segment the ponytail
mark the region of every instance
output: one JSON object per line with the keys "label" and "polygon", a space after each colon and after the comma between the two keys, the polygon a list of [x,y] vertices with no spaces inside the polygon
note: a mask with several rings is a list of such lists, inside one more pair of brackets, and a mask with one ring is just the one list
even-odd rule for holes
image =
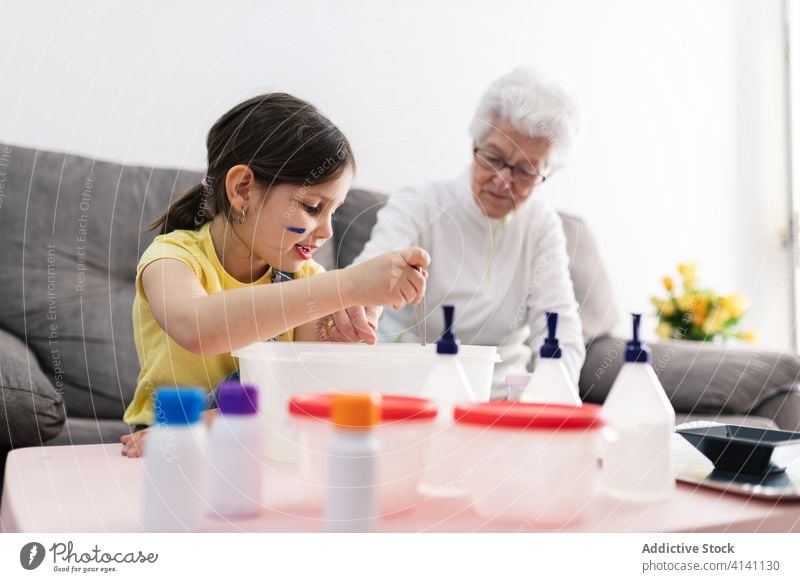
{"label": "ponytail", "polygon": [[148,230],[155,230],[161,235],[180,229],[189,230],[197,229],[205,223],[210,222],[214,215],[213,206],[209,201],[212,191],[200,183],[182,193],[179,199],[170,205],[165,213],[159,218],[148,225]]}

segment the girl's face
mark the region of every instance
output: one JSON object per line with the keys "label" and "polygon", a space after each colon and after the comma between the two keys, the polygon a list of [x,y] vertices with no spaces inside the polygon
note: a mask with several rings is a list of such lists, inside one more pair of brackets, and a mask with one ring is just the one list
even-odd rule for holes
{"label": "girl's face", "polygon": [[261,261],[280,270],[293,273],[299,271],[304,262],[312,258],[314,251],[331,238],[333,214],[344,201],[353,181],[353,171],[348,168],[338,177],[317,185],[307,186],[284,184],[262,189],[249,206],[244,223],[237,224],[237,214],[233,214],[234,229],[251,249],[253,263]]}

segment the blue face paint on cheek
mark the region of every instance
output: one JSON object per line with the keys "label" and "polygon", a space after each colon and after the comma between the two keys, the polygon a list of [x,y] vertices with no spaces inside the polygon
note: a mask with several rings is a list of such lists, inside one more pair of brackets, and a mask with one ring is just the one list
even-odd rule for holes
{"label": "blue face paint on cheek", "polygon": [[305,228],[298,227],[286,226],[285,229],[290,232],[298,234],[303,234],[307,231],[306,230]]}

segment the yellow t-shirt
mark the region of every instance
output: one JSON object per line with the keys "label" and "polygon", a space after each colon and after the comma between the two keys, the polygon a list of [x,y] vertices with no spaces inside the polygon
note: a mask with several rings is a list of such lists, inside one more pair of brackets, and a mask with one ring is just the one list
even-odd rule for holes
{"label": "yellow t-shirt", "polygon": [[[172,340],[154,319],[142,288],[141,277],[143,270],[152,262],[162,259],[177,259],[188,265],[196,275],[201,286],[209,294],[252,285],[271,284],[272,269],[253,283],[242,283],[225,271],[216,253],[210,233],[210,222],[195,230],[177,230],[164,235],[157,236],[143,254],[137,266],[136,293],[132,311],[135,344],[141,369],[133,399],[125,412],[123,420],[130,425],[152,424],[154,419],[153,394],[155,388],[166,385],[200,387],[210,391],[223,379],[238,368],[236,359],[228,353],[204,357],[186,350]],[[324,271],[321,265],[309,259],[293,278],[303,278]],[[276,338],[282,341],[293,341],[294,330],[288,330]]]}

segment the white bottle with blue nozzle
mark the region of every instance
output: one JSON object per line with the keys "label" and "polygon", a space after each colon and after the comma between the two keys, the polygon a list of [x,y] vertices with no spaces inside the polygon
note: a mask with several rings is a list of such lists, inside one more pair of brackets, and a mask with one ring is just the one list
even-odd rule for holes
{"label": "white bottle with blue nozzle", "polygon": [[475,393],[459,359],[459,347],[454,330],[454,307],[450,305],[443,306],[445,323],[444,332],[436,344],[436,358],[431,375],[427,379],[423,396],[437,403],[438,409],[435,431],[428,449],[428,460],[421,484],[420,489],[425,495],[433,497],[459,497],[467,493],[458,477],[462,469],[460,452],[461,444],[453,426],[455,405],[476,401]]}
{"label": "white bottle with blue nozzle", "polygon": [[639,336],[641,314],[633,314],[633,339],[627,344],[624,363],[603,405],[603,416],[615,434],[615,439],[609,443],[603,455],[603,470],[606,492],[612,496],[630,501],[645,502],[658,501],[669,497],[676,487],[672,466],[671,442],[675,426],[675,413],[651,365],[650,352]]}
{"label": "white bottle with blue nozzle", "polygon": [[208,487],[211,513],[216,517],[229,518],[256,516],[261,510],[263,474],[264,468],[262,464],[265,439],[263,425],[258,414],[258,390],[254,386],[243,385],[237,381],[228,381],[219,385],[217,398],[219,413],[210,430]]}
{"label": "white bottle with blue nozzle", "polygon": [[200,421],[205,405],[205,391],[192,388],[158,388],[154,395],[155,424],[149,428],[147,438],[144,443],[143,459],[144,465],[143,526],[146,532],[175,532],[196,531],[205,512],[206,458],[206,430]]}
{"label": "white bottle with blue nozzle", "polygon": [[510,401],[519,401],[525,391],[532,376],[532,373],[526,372],[514,372],[505,376],[506,395],[506,399]]}
{"label": "white bottle with blue nozzle", "polygon": [[540,350],[540,355],[527,386],[519,400],[523,402],[543,404],[556,404],[578,406],[582,406],[577,387],[571,379],[562,361],[562,353],[556,333],[558,313],[546,312],[548,331],[548,336],[545,340]]}

